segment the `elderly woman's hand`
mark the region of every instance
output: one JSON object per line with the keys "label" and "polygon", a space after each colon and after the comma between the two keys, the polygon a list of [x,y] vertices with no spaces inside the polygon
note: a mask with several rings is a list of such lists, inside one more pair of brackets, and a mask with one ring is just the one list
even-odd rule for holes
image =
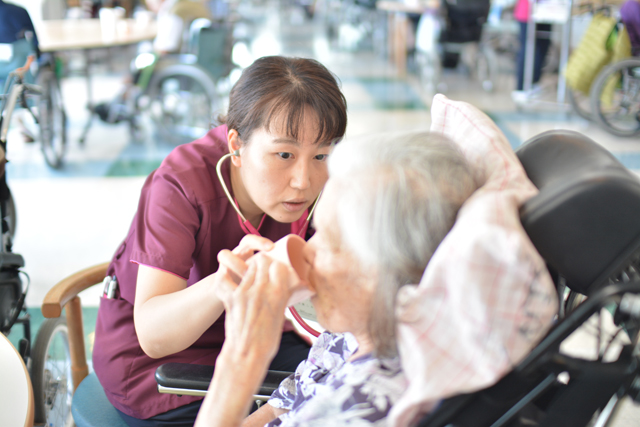
{"label": "elderly woman's hand", "polygon": [[229,280],[221,281],[216,288],[218,296],[223,303],[226,311],[225,326],[225,342],[216,362],[214,377],[210,385],[208,394],[199,413],[195,426],[238,426],[248,412],[251,401],[251,396],[258,388],[271,361],[277,352],[281,338],[286,304],[290,296],[291,270],[284,265],[262,254],[257,254],[247,262],[248,267],[239,284]]}
{"label": "elderly woman's hand", "polygon": [[247,262],[248,267],[239,285],[229,281],[221,282],[217,288],[218,296],[225,306],[226,316],[225,324],[226,334],[224,347],[227,352],[235,353],[235,357],[245,358],[249,357],[249,363],[259,360],[267,366],[278,351],[284,320],[284,311],[291,294],[292,284],[297,280],[289,267],[260,253],[254,256]]}

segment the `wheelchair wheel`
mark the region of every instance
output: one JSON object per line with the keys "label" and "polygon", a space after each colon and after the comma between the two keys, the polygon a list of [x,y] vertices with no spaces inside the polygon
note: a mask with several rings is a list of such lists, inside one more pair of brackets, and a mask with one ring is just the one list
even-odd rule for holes
{"label": "wheelchair wheel", "polygon": [[66,127],[67,121],[62,99],[59,83],[53,71],[50,67],[44,67],[39,71],[37,82],[42,89],[42,93],[38,107],[39,125],[40,131],[41,149],[46,162],[50,167],[58,169],[62,166],[63,159],[66,149]]}
{"label": "wheelchair wheel", "polygon": [[573,111],[581,117],[587,120],[591,121],[592,119],[590,100],[590,98],[579,91],[575,91],[567,87],[567,95],[569,102],[572,107]]}
{"label": "wheelchair wheel", "polygon": [[591,107],[595,121],[610,133],[617,136],[628,137],[640,134],[640,58],[631,58],[612,64],[601,71],[592,86],[590,94]]}
{"label": "wheelchair wheel", "polygon": [[147,91],[149,97],[148,112],[159,134],[163,138],[175,143],[187,142],[204,136],[211,126],[214,104],[217,100],[215,84],[211,77],[200,66],[189,64],[174,64],[166,67],[153,76]]}
{"label": "wheelchair wheel", "polygon": [[67,427],[73,426],[73,421],[71,413],[71,403],[73,392],[73,386],[70,355],[67,324],[64,318],[56,318],[54,319],[46,319],[39,330],[32,353],[32,363],[31,378],[33,386],[35,409],[35,423],[42,423],[46,426]]}

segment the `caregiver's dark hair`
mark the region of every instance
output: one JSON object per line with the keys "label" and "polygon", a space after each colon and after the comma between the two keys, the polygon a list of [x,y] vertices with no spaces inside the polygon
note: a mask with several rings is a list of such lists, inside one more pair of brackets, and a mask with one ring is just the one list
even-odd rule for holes
{"label": "caregiver's dark hair", "polygon": [[347,123],[346,100],[340,89],[337,78],[325,67],[316,60],[304,58],[293,58],[278,56],[269,56],[257,59],[254,63],[243,71],[241,76],[230,92],[229,108],[226,116],[220,118],[221,123],[226,123],[229,128],[237,131],[244,144],[248,142],[254,130],[264,127],[269,129],[275,119],[283,119],[287,135],[297,140],[305,115],[305,107],[309,107],[316,113],[318,120],[318,133],[314,142],[333,142],[343,137]]}

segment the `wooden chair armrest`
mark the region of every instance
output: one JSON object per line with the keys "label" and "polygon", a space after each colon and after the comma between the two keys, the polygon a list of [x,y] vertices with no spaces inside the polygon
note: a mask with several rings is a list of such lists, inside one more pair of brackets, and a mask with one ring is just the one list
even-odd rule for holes
{"label": "wooden chair armrest", "polygon": [[102,282],[106,274],[109,262],[87,268],[71,275],[57,283],[45,296],[41,309],[45,318],[54,318],[60,316],[64,306],[80,292],[94,285]]}

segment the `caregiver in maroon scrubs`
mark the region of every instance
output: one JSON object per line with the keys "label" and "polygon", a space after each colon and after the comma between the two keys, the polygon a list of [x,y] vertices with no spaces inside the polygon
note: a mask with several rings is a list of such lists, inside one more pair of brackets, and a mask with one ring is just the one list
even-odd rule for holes
{"label": "caregiver in maroon scrubs", "polygon": [[[226,248],[246,259],[255,250],[268,250],[272,242],[290,233],[308,237],[309,214],[328,177],[326,161],[333,143],[344,135],[346,127],[346,101],[333,74],[315,60],[274,56],[261,58],[245,70],[231,91],[228,113],[220,125],[198,140],[176,147],[147,179],[142,189],[138,209],[127,236],[113,257],[108,273],[118,284],[103,296],[98,314],[93,353],[94,368],[109,400],[130,426],[170,426],[193,425],[202,398],[158,393],[154,375],[157,366],[169,362],[183,362],[213,365],[225,339],[223,305],[213,292],[218,282],[230,279],[231,273],[218,263],[217,254]],[[283,330],[282,344],[270,369],[293,371],[308,354],[308,345],[294,333],[289,322]]]}

